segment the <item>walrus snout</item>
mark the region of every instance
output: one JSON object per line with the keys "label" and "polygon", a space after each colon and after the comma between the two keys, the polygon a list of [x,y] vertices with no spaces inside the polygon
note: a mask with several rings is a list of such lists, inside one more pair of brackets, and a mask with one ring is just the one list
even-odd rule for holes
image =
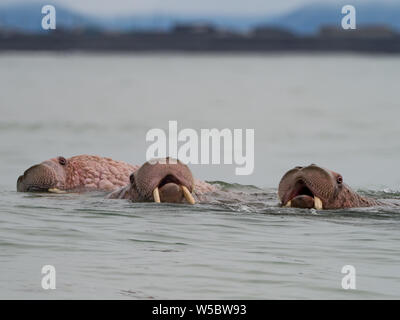
{"label": "walrus snout", "polygon": [[53,188],[57,187],[57,181],[54,169],[50,167],[45,164],[39,164],[31,167],[25,171],[23,175],[19,176],[17,183],[17,192],[46,192]]}
{"label": "walrus snout", "polygon": [[131,185],[137,192],[138,201],[172,202],[174,203],[186,201],[191,204],[195,203],[193,195],[194,178],[189,168],[177,159],[165,158],[160,159],[155,159],[145,163],[131,176]]}
{"label": "walrus snout", "polygon": [[[185,182],[183,182],[176,177],[176,176],[172,174],[168,174],[157,184],[155,186],[153,190],[153,200],[156,202],[160,202],[181,203],[184,199],[191,204],[195,204],[195,201]],[[191,191],[193,189],[192,185],[189,185]]]}
{"label": "walrus snout", "polygon": [[315,204],[315,202],[314,197],[307,195],[301,195],[297,196],[291,200],[291,207],[300,208],[307,208],[309,209],[314,208]]}
{"label": "walrus snout", "polygon": [[177,203],[183,202],[184,196],[183,192],[181,187],[175,183],[168,183],[159,188],[160,202]]}
{"label": "walrus snout", "polygon": [[289,207],[306,208],[314,208],[319,210],[325,208],[334,195],[337,190],[336,179],[335,180],[336,173],[332,171],[319,167],[314,164],[304,167],[298,166],[290,170],[282,177],[278,189],[278,195],[283,206]]}

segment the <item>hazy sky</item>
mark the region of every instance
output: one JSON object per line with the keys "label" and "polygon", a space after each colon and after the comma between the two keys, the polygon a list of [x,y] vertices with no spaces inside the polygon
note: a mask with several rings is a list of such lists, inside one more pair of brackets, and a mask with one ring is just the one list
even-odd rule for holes
{"label": "hazy sky", "polygon": [[373,2],[377,3],[388,2],[395,2],[400,0],[0,0],[0,5],[14,3],[35,3],[60,5],[86,13],[97,15],[114,15],[138,13],[149,13],[153,12],[164,13],[180,13],[226,15],[267,15],[286,11],[303,5],[317,3],[334,3],[355,4],[358,2]]}
{"label": "hazy sky", "polygon": [[[343,0],[45,0],[41,1],[35,0],[0,0],[0,4],[19,3],[27,3],[60,4],[66,7],[79,10],[86,13],[106,15],[140,13],[156,12],[165,13],[172,12],[176,13],[213,14],[246,15],[266,15],[285,11],[305,4],[309,4],[319,2],[343,2]],[[348,4],[354,3],[354,0],[347,0]]]}

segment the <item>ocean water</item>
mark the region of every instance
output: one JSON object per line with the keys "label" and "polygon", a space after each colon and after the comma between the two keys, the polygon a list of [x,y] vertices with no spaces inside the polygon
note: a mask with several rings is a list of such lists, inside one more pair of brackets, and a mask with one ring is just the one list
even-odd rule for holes
{"label": "ocean water", "polygon": [[[5,53],[0,58],[0,298],[45,299],[103,298],[120,299],[282,299],[400,299],[400,208],[386,207],[325,211],[279,208],[276,192],[282,174],[294,166],[315,163],[341,173],[345,182],[363,194],[397,203],[400,199],[399,81],[400,57],[379,55],[184,55],[173,54],[122,55]],[[146,133],[153,128],[167,129],[169,120],[176,120],[180,129],[255,129],[254,172],[246,176],[235,175],[236,165],[189,165],[197,179],[220,182],[233,197],[193,206],[131,202],[123,200],[107,200],[104,193],[71,194],[16,193],[16,179],[29,166],[58,155],[96,154],[137,164],[145,162],[147,148]],[[56,270],[56,290],[44,290],[41,285],[43,265],[53,265]],[[356,289],[342,289],[342,267],[351,264],[356,270]]]}

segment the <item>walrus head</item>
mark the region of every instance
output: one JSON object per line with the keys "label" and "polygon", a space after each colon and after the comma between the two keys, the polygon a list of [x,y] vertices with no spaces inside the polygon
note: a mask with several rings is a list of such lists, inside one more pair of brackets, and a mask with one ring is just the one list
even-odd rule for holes
{"label": "walrus head", "polygon": [[62,193],[68,191],[76,192],[91,191],[112,191],[125,185],[129,182],[129,174],[139,167],[130,165],[122,161],[116,161],[110,158],[96,156],[94,155],[77,155],[67,159],[61,156],[44,161],[27,169],[17,180],[17,191],[24,192],[36,191],[39,192],[49,192]]}
{"label": "walrus head", "polygon": [[282,205],[288,207],[324,209],[333,209],[371,206],[377,203],[373,200],[362,197],[353,191],[343,182],[343,178],[340,174],[330,170],[322,168],[314,164],[306,167],[296,167],[288,171],[281,179],[278,190],[278,194]]}
{"label": "walrus head", "polygon": [[194,184],[194,178],[189,168],[178,160],[169,158],[165,159],[155,159],[142,165],[138,170],[131,174],[130,179],[130,199],[134,201],[146,201],[165,202],[178,203],[186,201],[191,204],[196,203],[192,195]]}
{"label": "walrus head", "polygon": [[61,190],[65,189],[67,160],[63,157],[60,157],[48,160],[41,163],[33,166],[26,170],[23,175],[19,176],[17,183],[17,191],[22,192],[45,192],[50,191],[57,192],[57,190]]}

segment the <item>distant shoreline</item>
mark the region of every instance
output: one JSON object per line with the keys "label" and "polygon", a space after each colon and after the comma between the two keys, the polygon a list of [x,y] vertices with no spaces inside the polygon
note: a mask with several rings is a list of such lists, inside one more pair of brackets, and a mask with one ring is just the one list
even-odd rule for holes
{"label": "distant shoreline", "polygon": [[203,34],[187,33],[172,33],[152,32],[113,34],[97,33],[84,33],[62,32],[57,31],[44,34],[36,34],[0,33],[0,51],[61,51],[116,52],[172,52],[199,53],[203,52],[210,53],[253,53],[308,52],[326,53],[347,52],[383,53],[396,54],[400,53],[400,38],[399,34],[391,35],[379,35],[370,36],[355,34],[346,34],[342,33],[331,35],[301,36],[289,34],[281,34],[269,33],[258,35],[252,35],[208,33]]}

